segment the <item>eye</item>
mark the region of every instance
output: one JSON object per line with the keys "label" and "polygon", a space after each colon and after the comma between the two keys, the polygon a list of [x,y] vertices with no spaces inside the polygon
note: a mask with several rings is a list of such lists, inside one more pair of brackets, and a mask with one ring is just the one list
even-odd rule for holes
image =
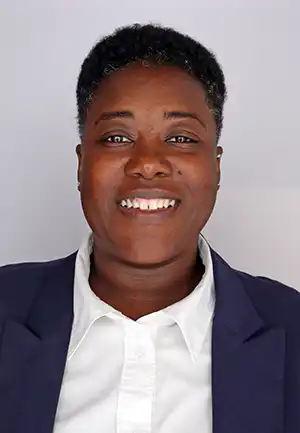
{"label": "eye", "polygon": [[112,135],[110,136],[104,137],[100,139],[100,141],[105,143],[122,144],[129,143],[133,140],[131,140],[127,137],[122,135]]}
{"label": "eye", "polygon": [[179,144],[192,143],[197,143],[197,140],[193,139],[189,137],[183,136],[174,136],[168,139],[167,138],[167,142],[175,143]]}

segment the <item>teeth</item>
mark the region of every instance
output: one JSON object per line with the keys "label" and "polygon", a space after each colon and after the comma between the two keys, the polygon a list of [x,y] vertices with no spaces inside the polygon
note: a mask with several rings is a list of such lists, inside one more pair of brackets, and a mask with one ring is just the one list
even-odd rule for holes
{"label": "teeth", "polygon": [[129,208],[133,207],[133,202],[132,204],[131,200],[127,199],[128,200],[122,200],[121,205],[122,207],[126,207]]}
{"label": "teeth", "polygon": [[[143,199],[142,199],[138,201],[139,206],[141,210],[146,210],[148,209],[148,205],[147,200]],[[150,205],[151,199],[150,201],[149,199],[149,207]]]}
{"label": "teeth", "polygon": [[159,199],[157,205],[158,209],[162,209],[163,208],[163,204],[164,200],[163,199]]}
{"label": "teeth", "polygon": [[173,199],[149,199],[139,198],[136,198],[132,199],[126,199],[122,200],[120,204],[122,207],[140,209],[145,211],[150,210],[165,209],[169,207],[174,207],[176,203],[177,202]]}
{"label": "teeth", "polygon": [[164,208],[168,208],[169,204],[170,201],[166,199],[164,200],[163,201],[163,206]]}
{"label": "teeth", "polygon": [[148,204],[147,209],[149,206],[149,209],[154,210],[158,209],[158,204],[156,200],[150,200],[149,205]]}

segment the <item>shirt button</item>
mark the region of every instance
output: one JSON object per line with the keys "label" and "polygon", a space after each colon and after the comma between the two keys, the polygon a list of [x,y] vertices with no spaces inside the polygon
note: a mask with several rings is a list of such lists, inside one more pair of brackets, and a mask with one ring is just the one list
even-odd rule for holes
{"label": "shirt button", "polygon": [[145,351],[141,348],[137,349],[137,350],[135,354],[138,359],[141,359],[145,357]]}

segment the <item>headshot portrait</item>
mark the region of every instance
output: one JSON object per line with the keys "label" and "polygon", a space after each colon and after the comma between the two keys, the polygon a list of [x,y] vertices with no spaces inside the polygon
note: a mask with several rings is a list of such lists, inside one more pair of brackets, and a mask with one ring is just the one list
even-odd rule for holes
{"label": "headshot portrait", "polygon": [[[238,95],[231,83],[240,81],[238,74],[227,74],[216,48],[201,39],[201,25],[196,31],[150,20],[125,20],[104,32],[100,24],[88,46],[80,40],[86,28],[80,25],[72,45],[81,65],[73,63],[64,77],[64,65],[49,62],[46,43],[33,67],[39,69],[40,80],[36,85],[41,99],[76,81],[70,100],[53,104],[41,103],[36,111],[61,113],[61,106],[74,105],[75,122],[63,120],[60,128],[72,131],[78,140],[65,149],[63,141],[51,148],[49,139],[35,141],[44,159],[32,152],[28,166],[17,123],[18,113],[13,112],[20,140],[12,159],[22,161],[37,187],[48,158],[52,163],[48,189],[40,188],[33,207],[22,194],[22,212],[3,247],[3,262],[0,271],[0,433],[300,433],[300,286],[289,281],[282,280],[274,264],[288,259],[289,244],[283,245],[278,234],[272,267],[263,262],[258,270],[240,264],[263,257],[260,244],[251,240],[257,221],[269,227],[261,244],[268,244],[268,235],[272,230],[272,218],[264,219],[255,200],[242,187],[243,199],[233,193],[221,199],[223,184],[236,176],[244,183],[243,171],[250,172],[253,184],[259,185],[260,173],[269,173],[264,161],[272,165],[272,152],[263,156],[264,141],[259,135],[253,148],[234,141],[227,147],[222,135],[227,122],[238,132],[240,119],[247,117],[249,123],[260,123],[255,107],[251,121],[246,98],[237,110],[239,118],[232,115]],[[263,82],[273,71],[246,72],[248,65],[242,65],[248,86],[255,92],[257,76]],[[18,232],[34,231],[35,256],[27,256]],[[231,161],[240,156],[242,161],[234,175],[222,165],[228,151]],[[273,116],[269,101],[259,94],[252,99],[265,110],[267,120]],[[44,117],[35,133],[51,131],[50,118]],[[76,215],[81,214],[86,229],[74,231]],[[48,40],[59,50],[64,39],[53,34]],[[278,100],[293,88],[288,85],[275,89]],[[10,178],[18,179],[11,164],[6,191],[13,187]],[[249,248],[236,240],[241,231],[249,241]],[[58,71],[52,79],[40,62]],[[286,141],[280,158],[291,158]],[[260,69],[258,59],[245,44],[244,48]],[[18,98],[23,110],[34,102]],[[74,16],[65,20],[65,36],[68,41],[68,27]],[[220,199],[225,213],[214,213]],[[17,69],[15,81],[19,82],[25,72]],[[71,169],[64,164],[73,158],[77,163]],[[9,206],[17,200],[15,196],[2,202]],[[218,34],[219,46],[229,44]],[[64,220],[66,235],[59,225],[58,220]],[[36,219],[26,218],[28,207]],[[235,52],[233,62],[240,63],[239,53]],[[74,203],[65,192],[70,187]],[[255,165],[251,161],[251,152],[255,153]],[[59,182],[63,173],[66,185]],[[274,56],[272,48],[265,56]],[[67,64],[69,52],[63,52]],[[283,212],[292,213],[292,205]],[[295,253],[289,252],[296,264]],[[12,218],[17,218],[11,206]]]}

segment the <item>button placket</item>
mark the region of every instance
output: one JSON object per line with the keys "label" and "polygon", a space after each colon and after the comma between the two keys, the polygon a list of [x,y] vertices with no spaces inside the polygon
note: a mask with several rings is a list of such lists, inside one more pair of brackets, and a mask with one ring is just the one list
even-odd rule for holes
{"label": "button placket", "polygon": [[154,345],[149,330],[145,327],[137,323],[131,324],[126,328],[124,354],[124,361],[119,398],[118,413],[118,426],[117,433],[128,433],[128,427],[131,427],[131,431],[137,431],[145,433],[151,432],[152,408],[155,379],[155,354]]}

